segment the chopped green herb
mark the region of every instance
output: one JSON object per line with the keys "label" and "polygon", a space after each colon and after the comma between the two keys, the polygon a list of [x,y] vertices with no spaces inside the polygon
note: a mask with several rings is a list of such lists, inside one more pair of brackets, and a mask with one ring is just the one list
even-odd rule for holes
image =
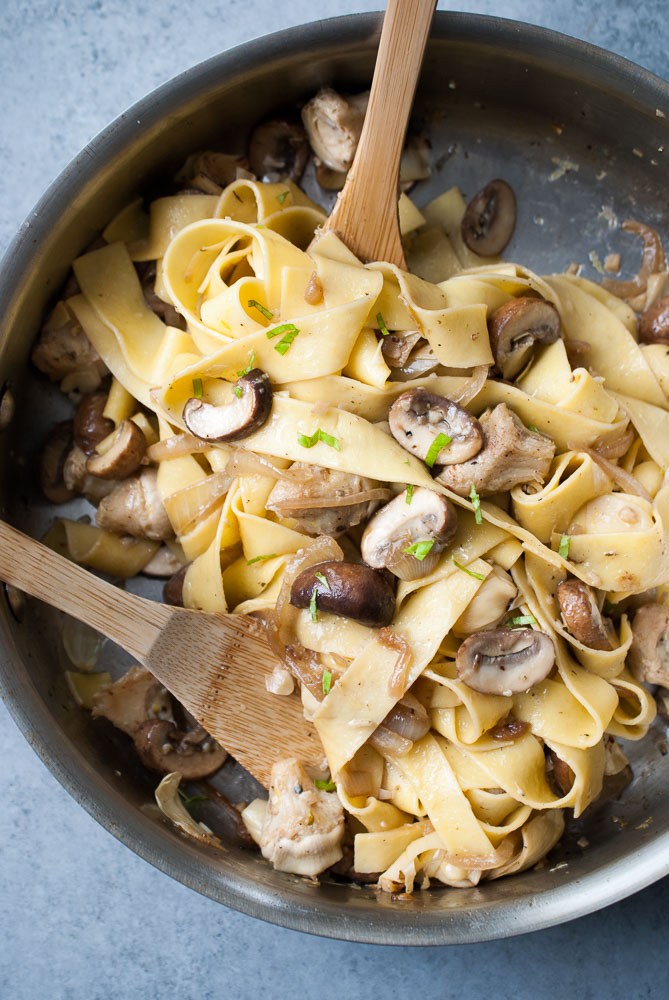
{"label": "chopped green herb", "polygon": [[532,625],[536,624],[536,619],[533,615],[529,614],[515,617],[510,620],[510,625],[516,627],[514,626],[519,626]]}
{"label": "chopped green herb", "polygon": [[381,312],[378,312],[376,316],[376,320],[379,325],[380,332],[384,337],[389,335],[390,333],[386,325]]}
{"label": "chopped green herb", "polygon": [[440,452],[446,446],[451,443],[452,438],[444,433],[439,433],[435,438],[431,444],[425,459],[425,463],[431,468],[433,467]]}
{"label": "chopped green herb", "polygon": [[193,389],[193,393],[194,397],[199,399],[203,398],[203,382],[201,378],[193,378],[192,383]]}
{"label": "chopped green herb", "polygon": [[330,792],[336,791],[336,784],[330,779],[316,779],[314,782],[315,787],[319,790]]}
{"label": "chopped green herb", "polygon": [[291,191],[287,190],[277,195],[277,200],[279,204],[283,206]]}
{"label": "chopped green herb", "polygon": [[317,595],[315,586],[312,591],[310,600],[309,605],[309,611],[311,619],[314,624],[318,622]]}
{"label": "chopped green herb", "polygon": [[533,424],[527,425],[529,430],[536,433],[539,433],[537,426]]}
{"label": "chopped green herb", "polygon": [[481,525],[483,521],[480,503],[480,499],[474,484],[472,484],[469,496],[472,502],[474,511],[476,524]]}
{"label": "chopped green herb", "polygon": [[338,451],[341,450],[341,441],[319,428],[310,436],[298,433],[297,438],[299,444],[306,448],[312,448],[316,443],[321,442]]}
{"label": "chopped green herb", "polygon": [[265,561],[277,557],[277,554],[266,554],[257,556],[247,561],[247,566],[250,566],[261,561]]}
{"label": "chopped green herb", "polygon": [[200,795],[188,796],[185,792],[178,788],[178,794],[185,808],[190,811],[190,808],[194,805],[203,802],[208,801],[208,797],[205,795]]}
{"label": "chopped green herb", "polygon": [[559,554],[562,558],[567,559],[569,555],[570,543],[571,540],[569,535],[563,534],[560,539],[558,551]]}
{"label": "chopped green herb", "polygon": [[454,555],[452,558],[452,562],[456,567],[470,576],[481,581],[485,579],[485,574],[480,574],[470,570],[459,562],[457,560]]}
{"label": "chopped green herb", "polygon": [[411,504],[413,498],[414,488],[414,484],[408,484],[406,492],[406,499],[405,501],[407,505]]}
{"label": "chopped green herb", "polygon": [[414,556],[419,561],[423,561],[429,553],[435,544],[435,540],[425,540],[414,543],[403,550],[403,552]]}
{"label": "chopped green herb", "polygon": [[296,329],[292,332],[286,333],[279,343],[275,345],[275,349],[280,355],[284,356],[289,349],[291,344],[300,331]]}
{"label": "chopped green herb", "polygon": [[256,355],[255,351],[251,351],[249,355],[248,363],[246,367],[238,371],[237,372],[238,377],[242,377],[250,372],[255,366],[256,359]]}
{"label": "chopped green herb", "polygon": [[285,333],[292,333],[296,336],[299,330],[293,323],[284,323],[276,326],[266,331],[266,336],[268,339],[272,339]]}
{"label": "chopped green herb", "polygon": [[249,309],[254,308],[258,310],[267,320],[271,321],[273,318],[273,313],[266,307],[257,301],[253,299],[248,299],[247,306]]}
{"label": "chopped green herb", "polygon": [[239,386],[235,385],[233,388],[233,392],[234,394],[237,398],[241,398],[243,394],[243,389]]}
{"label": "chopped green herb", "polygon": [[324,670],[322,678],[322,689],[325,696],[330,692],[332,683],[332,675],[330,671]]}
{"label": "chopped green herb", "polygon": [[331,592],[330,584],[324,574],[320,572],[315,572],[315,578],[320,582],[327,593]]}

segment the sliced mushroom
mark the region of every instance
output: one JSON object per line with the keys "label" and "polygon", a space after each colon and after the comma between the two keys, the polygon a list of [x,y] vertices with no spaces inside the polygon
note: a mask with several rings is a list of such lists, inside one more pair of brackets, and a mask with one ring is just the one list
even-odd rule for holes
{"label": "sliced mushroom", "polygon": [[6,383],[0,390],[0,432],[6,429],[13,419],[15,411],[15,400],[13,392]]}
{"label": "sliced mushroom", "polygon": [[176,176],[176,180],[190,187],[195,188],[207,194],[218,194],[242,174],[248,174],[248,161],[243,157],[208,150],[190,155]]}
{"label": "sliced mushroom", "polygon": [[345,173],[350,167],[354,157],[361,132],[369,96],[368,91],[346,99],[330,88],[323,88],[303,108],[302,117],[311,147],[316,157],[331,170]]}
{"label": "sliced mushroom", "polygon": [[290,603],[297,608],[313,608],[314,616],[320,611],[331,613],[360,622],[371,627],[380,627],[390,624],[394,615],[395,601],[393,590],[386,577],[363,564],[328,561],[308,567],[297,576],[292,585],[290,595]]}
{"label": "sliced mushroom", "polygon": [[67,486],[64,480],[64,469],[67,458],[72,448],[73,440],[73,428],[71,419],[57,424],[52,430],[45,444],[40,457],[40,487],[42,492],[49,501],[56,504],[64,503],[70,500],[76,495],[75,491]]}
{"label": "sliced mushroom", "polygon": [[555,651],[552,640],[546,633],[525,628],[497,628],[473,634],[464,640],[457,653],[456,668],[460,679],[470,687],[482,693],[504,695],[524,692],[547,677],[552,670],[555,660]]}
{"label": "sliced mushroom", "polygon": [[104,417],[103,413],[108,398],[106,392],[96,392],[84,395],[77,408],[74,418],[74,440],[77,446],[88,456],[94,453],[97,445],[114,431],[115,426],[113,421]]}
{"label": "sliced mushroom", "polygon": [[345,830],[343,808],[336,793],[316,789],[314,782],[298,759],[290,758],[277,762],[272,769],[269,790],[269,799],[260,837],[260,845],[263,856],[271,862],[275,869],[300,875],[314,877],[342,858],[342,842]]}
{"label": "sliced mushroom", "polygon": [[636,679],[640,681],[669,688],[669,609],[662,604],[649,604],[637,609],[632,624],[633,639],[627,658],[627,663]]}
{"label": "sliced mushroom", "polygon": [[110,447],[102,454],[92,454],[87,461],[87,469],[90,474],[103,479],[124,479],[136,472],[139,467],[146,452],[146,439],[144,433],[133,420],[125,419],[119,424]]}
{"label": "sliced mushroom", "polygon": [[610,651],[614,648],[615,633],[610,619],[603,617],[597,603],[594,592],[589,586],[573,577],[558,584],[556,596],[563,620],[570,633],[582,644],[593,649]]}
{"label": "sliced mushroom", "polygon": [[640,342],[648,344],[669,344],[669,295],[661,298],[642,314],[639,320],[638,330]]}
{"label": "sliced mushroom", "polygon": [[165,541],[173,537],[174,533],[157,488],[157,471],[152,468],[145,468],[142,472],[119,483],[112,492],[101,500],[97,513],[97,523],[103,529],[125,535],[159,541]]}
{"label": "sliced mushroom", "polygon": [[64,300],[58,303],[48,318],[32,351],[31,357],[33,364],[53,381],[59,381],[66,391],[77,390],[87,392],[97,389],[102,379],[107,373],[107,368]]}
{"label": "sliced mushroom", "polygon": [[381,347],[384,359],[390,368],[403,368],[407,363],[413,349],[423,338],[420,331],[392,332],[382,338]]}
{"label": "sliced mushroom", "polygon": [[461,224],[461,235],[469,249],[481,256],[495,256],[505,248],[513,233],[516,221],[516,199],[512,188],[504,180],[496,179],[489,183],[473,197],[467,206]]}
{"label": "sliced mushroom", "polygon": [[480,417],[480,427],[483,434],[483,447],[473,459],[454,465],[448,465],[439,470],[436,480],[461,496],[469,496],[473,485],[481,497],[512,489],[517,484],[544,482],[555,452],[554,442],[544,435],[528,430],[517,416],[504,404],[500,404]]}
{"label": "sliced mushroom", "polygon": [[105,480],[92,475],[87,470],[87,457],[83,451],[75,445],[70,451],[66,458],[63,468],[63,479],[65,487],[70,491],[76,494],[83,495],[91,504],[97,504],[114,490],[118,484],[113,480]]}
{"label": "sliced mushroom", "polygon": [[[378,482],[353,474],[311,465],[297,461],[291,467],[291,471],[305,470],[305,477],[300,479],[279,479],[269,495],[265,508],[283,518],[291,518],[296,521],[295,528],[313,535],[327,535],[334,536],[368,518],[378,501],[369,497],[379,495]],[[387,491],[380,496],[388,496]]]}
{"label": "sliced mushroom", "polygon": [[410,497],[406,490],[378,511],[368,523],[361,540],[361,555],[367,564],[376,569],[387,569],[402,580],[411,580],[426,576],[433,570],[441,553],[452,538],[457,528],[457,516],[453,505],[444,497],[427,488],[416,488]]}
{"label": "sliced mushroom", "polygon": [[145,722],[159,720],[174,723],[172,699],[166,688],[145,667],[132,667],[117,681],[99,690],[93,697],[92,716],[107,718],[113,725],[132,737]]}
{"label": "sliced mushroom", "polygon": [[[483,435],[480,423],[464,409],[449,399],[429,392],[422,388],[414,388],[398,396],[390,408],[388,420],[391,432],[395,438],[405,449],[423,460],[429,459],[431,465],[448,465],[465,462],[479,452],[483,444]],[[443,435],[444,445],[433,455],[439,435]]]}
{"label": "sliced mushroom", "polygon": [[183,566],[180,570],[173,575],[164,585],[163,590],[163,602],[169,605],[180,607],[184,607],[183,592],[183,586],[188,566]]}
{"label": "sliced mushroom", "polygon": [[575,779],[574,769],[561,758],[557,754],[552,748],[545,748],[546,756],[546,773],[555,793],[561,797],[567,795],[572,789]]}
{"label": "sliced mushroom", "polygon": [[248,153],[251,170],[259,178],[266,181],[276,181],[287,178],[295,182],[299,181],[305,168],[309,153],[309,146],[305,130],[297,123],[282,119],[272,119],[257,125],[250,136]]}
{"label": "sliced mushroom", "polygon": [[478,589],[473,599],[454,625],[452,631],[459,638],[464,638],[472,634],[497,625],[504,617],[511,603],[517,596],[517,588],[510,575],[498,566],[493,566],[492,571],[486,578]]}
{"label": "sliced mushroom", "polygon": [[489,331],[491,347],[495,358],[496,366],[504,379],[513,379],[529,361],[536,343],[549,344],[559,339],[561,330],[560,317],[555,307],[545,299],[522,296],[513,299],[496,309],[489,320]]}
{"label": "sliced mushroom", "polygon": [[227,758],[227,752],[199,725],[185,732],[178,730],[175,724],[167,720],[147,720],[140,725],[133,736],[136,748],[142,762],[151,769],[163,773],[179,772],[185,780],[194,780],[206,777],[220,768]]}
{"label": "sliced mushroom", "polygon": [[172,578],[185,568],[182,560],[179,559],[167,545],[161,545],[149,562],[142,568],[142,574],[149,577],[166,579],[169,582],[168,578]]}
{"label": "sliced mushroom", "polygon": [[186,318],[177,312],[173,305],[160,297],[155,291],[156,273],[156,262],[151,260],[146,262],[135,262],[135,266],[146,301],[151,310],[168,326],[184,330],[188,329]]}
{"label": "sliced mushroom", "polygon": [[237,441],[249,436],[261,427],[269,417],[272,405],[272,389],[268,375],[256,367],[238,379],[235,385],[235,396],[231,401],[220,406],[215,406],[196,398],[189,399],[184,407],[183,418],[189,431],[200,439],[215,441]]}

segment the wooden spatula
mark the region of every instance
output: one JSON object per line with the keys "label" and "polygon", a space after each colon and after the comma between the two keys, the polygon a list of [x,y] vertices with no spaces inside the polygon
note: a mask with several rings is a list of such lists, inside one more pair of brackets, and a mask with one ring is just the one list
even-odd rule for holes
{"label": "wooden spatula", "polygon": [[406,269],[398,218],[398,184],[400,159],[423,57],[437,0],[388,0],[366,115],[355,157],[343,189],[323,230],[334,230],[352,252],[364,261],[387,261]]}
{"label": "wooden spatula", "polygon": [[268,645],[262,624],[249,616],[205,613],[166,606],[125,592],[99,578],[13,528],[0,521],[0,579],[90,625],[128,651],[140,663],[147,667],[223,747],[266,787],[273,763],[282,757],[296,756],[308,764],[321,765],[325,756],[315,730],[304,718],[298,696],[280,697],[266,691],[265,679],[278,661]]}

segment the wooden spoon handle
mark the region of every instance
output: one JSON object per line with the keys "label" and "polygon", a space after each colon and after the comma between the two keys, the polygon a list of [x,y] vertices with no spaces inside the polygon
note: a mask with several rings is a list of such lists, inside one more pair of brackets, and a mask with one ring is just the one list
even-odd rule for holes
{"label": "wooden spoon handle", "polygon": [[344,188],[324,228],[333,230],[361,260],[388,261],[406,269],[400,236],[398,218],[398,181],[400,160],[417,82],[437,0],[388,0],[367,111],[357,151]]}
{"label": "wooden spoon handle", "polygon": [[66,559],[47,547],[0,520],[0,579],[88,624],[116,642],[141,661],[145,659],[169,617],[169,608],[125,592]]}

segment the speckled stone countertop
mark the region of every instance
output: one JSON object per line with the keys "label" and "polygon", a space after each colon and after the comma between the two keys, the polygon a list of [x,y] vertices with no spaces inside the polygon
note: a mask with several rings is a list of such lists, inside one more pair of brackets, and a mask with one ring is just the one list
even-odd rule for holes
{"label": "speckled stone countertop", "polygon": [[[133,1000],[137,998],[305,998],[376,997],[477,998],[497,993],[509,998],[621,998],[669,997],[665,926],[669,900],[669,879],[603,911],[547,931],[487,944],[419,949],[366,946],[323,940],[271,926],[232,911],[180,885],[141,860],[99,826],[65,792],[37,758],[0,705],[0,997],[9,1000]],[[308,0],[215,0],[213,4],[131,3],[127,0],[4,0],[0,5],[0,98],[4,117],[0,145],[0,252],[47,185],[93,135],[121,111],[168,78],[219,51],[263,34],[322,16],[375,9],[382,5],[354,0],[332,0],[319,8]],[[566,32],[616,52],[665,77],[669,30],[665,0],[590,2],[575,0],[510,0],[455,4],[457,9],[521,19]]]}

